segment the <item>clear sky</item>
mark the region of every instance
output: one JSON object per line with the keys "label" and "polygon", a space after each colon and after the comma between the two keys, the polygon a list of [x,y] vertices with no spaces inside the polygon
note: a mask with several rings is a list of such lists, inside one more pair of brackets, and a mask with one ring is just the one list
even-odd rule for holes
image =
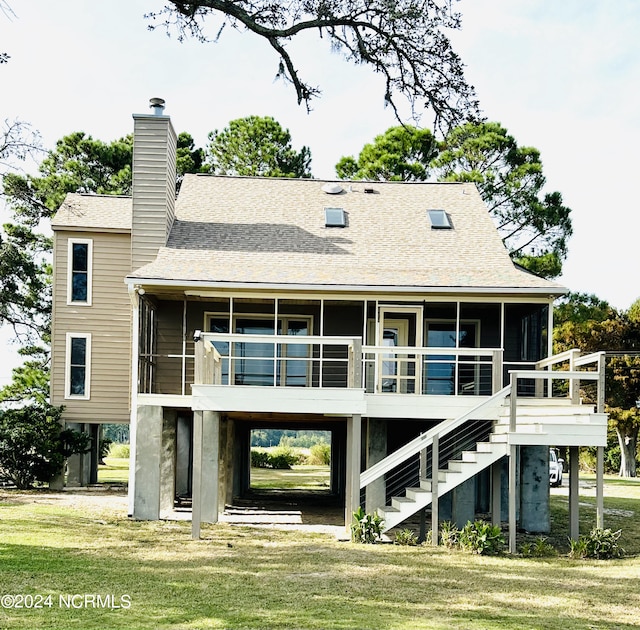
{"label": "clear sky", "polygon": [[[296,103],[294,89],[274,79],[279,64],[274,52],[252,35],[225,29],[218,43],[179,42],[161,30],[149,31],[143,14],[163,8],[164,0],[56,0],[8,0],[16,17],[0,14],[0,50],[11,54],[10,63],[0,66],[0,118],[26,120],[41,132],[46,148],[69,132],[82,131],[107,142],[132,132],[132,112],[147,112],[149,97],[162,96],[177,130],[190,132],[202,147],[210,130],[224,128],[230,120],[251,114],[272,116],[292,132],[294,147],[310,146],[314,177],[334,178],[334,165],[342,155],[357,154],[364,144],[396,123],[391,111],[384,108],[381,79],[366,68],[352,66],[330,50],[327,42],[311,36],[292,45],[302,78],[321,87],[323,94],[310,113]],[[467,77],[476,87],[485,117],[501,122],[521,144],[539,148],[550,192],[558,189],[573,212],[574,233],[560,281],[572,290],[593,293],[624,310],[640,295],[639,260],[640,225],[635,187],[638,179],[634,148],[640,145],[638,98],[640,91],[640,3],[632,0],[461,0],[457,5],[463,16],[462,30],[453,34],[454,45],[467,67]]]}

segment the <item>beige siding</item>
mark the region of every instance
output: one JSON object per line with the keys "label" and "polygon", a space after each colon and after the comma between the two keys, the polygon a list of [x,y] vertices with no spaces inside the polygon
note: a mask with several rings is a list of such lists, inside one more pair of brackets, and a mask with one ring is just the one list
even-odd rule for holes
{"label": "beige siding", "polygon": [[[51,393],[53,405],[65,405],[64,418],[72,422],[128,422],[130,412],[131,308],[124,277],[131,271],[131,243],[130,234],[56,231],[54,235],[54,299],[53,316]],[[92,306],[67,305],[68,242],[70,238],[93,239]],[[91,333],[90,384],[90,400],[65,399],[66,335],[68,333]]]}
{"label": "beige siding", "polygon": [[133,185],[132,258],[133,268],[136,269],[155,260],[159,248],[164,246],[175,216],[176,150],[176,135],[168,117],[143,115],[134,115]]}

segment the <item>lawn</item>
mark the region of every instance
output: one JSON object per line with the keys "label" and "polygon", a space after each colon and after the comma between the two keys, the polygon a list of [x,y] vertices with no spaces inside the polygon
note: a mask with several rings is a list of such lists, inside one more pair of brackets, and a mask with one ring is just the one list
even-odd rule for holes
{"label": "lawn", "polygon": [[289,470],[277,470],[265,468],[251,468],[251,487],[255,489],[312,490],[328,490],[330,483],[330,466],[325,466],[295,465]]}
{"label": "lawn", "polygon": [[[640,485],[639,481],[607,480],[605,504],[607,526],[622,527],[624,544],[631,555],[617,561],[580,561],[562,557],[538,559],[474,556],[432,547],[404,547],[387,544],[364,546],[338,541],[327,535],[223,525],[203,526],[203,540],[191,541],[189,522],[133,522],[124,513],[68,506],[47,500],[47,493],[0,491],[0,595],[26,594],[23,604],[34,605],[39,595],[43,609],[0,607],[0,628],[111,629],[125,628],[184,629],[209,628],[408,629],[432,628],[443,629],[637,629],[640,607]],[[560,538],[567,519],[567,498],[560,493],[552,497],[553,536]],[[586,530],[595,518],[594,500],[587,490],[581,500],[582,528]],[[17,600],[5,597],[0,603],[13,606]]]}

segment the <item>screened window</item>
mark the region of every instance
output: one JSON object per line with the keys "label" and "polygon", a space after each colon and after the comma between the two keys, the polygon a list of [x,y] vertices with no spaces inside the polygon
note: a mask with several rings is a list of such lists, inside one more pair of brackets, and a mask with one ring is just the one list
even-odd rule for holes
{"label": "screened window", "polygon": [[68,297],[68,303],[90,305],[91,303],[91,278],[92,256],[92,241],[88,240],[69,240],[69,247]]}
{"label": "screened window", "polygon": [[67,333],[65,393],[65,398],[89,398],[89,386],[90,354],[91,338],[89,334],[73,333]]}

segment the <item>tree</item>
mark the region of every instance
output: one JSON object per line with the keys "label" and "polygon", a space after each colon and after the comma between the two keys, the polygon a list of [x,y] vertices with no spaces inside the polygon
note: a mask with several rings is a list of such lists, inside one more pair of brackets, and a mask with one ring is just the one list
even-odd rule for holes
{"label": "tree", "polygon": [[220,131],[215,130],[209,134],[210,143],[206,149],[206,164],[212,173],[223,175],[311,178],[310,168],[311,158],[310,150],[305,146],[298,152],[292,148],[290,133],[271,117],[249,116],[230,121],[229,126]]}
{"label": "tree", "polygon": [[335,167],[339,177],[382,179],[427,180],[472,182],[476,185],[493,218],[507,248],[516,263],[539,275],[550,278],[559,275],[567,252],[567,241],[572,232],[570,209],[564,206],[560,192],[542,193],[545,182],[540,155],[537,149],[530,147],[519,147],[516,141],[499,123],[491,122],[472,123],[468,122],[450,130],[436,147],[429,131],[404,126],[391,128],[364,147],[358,158],[343,157]]}
{"label": "tree", "polygon": [[520,147],[506,129],[496,122],[465,123],[451,130],[444,139],[439,156],[433,162],[439,181],[462,181],[475,183],[495,222],[511,255],[517,263],[543,276],[554,277],[561,273],[561,264],[567,253],[567,240],[572,235],[571,210],[564,205],[560,192],[541,193],[546,183],[539,151],[532,147]]}
{"label": "tree", "polygon": [[17,409],[0,410],[0,477],[13,483],[20,489],[28,489],[38,482],[48,482],[62,471],[65,459],[75,453],[87,452],[91,440],[88,435],[69,429],[62,430],[60,425],[61,409],[45,405],[30,405]]}
{"label": "tree", "polygon": [[430,163],[437,154],[437,143],[431,131],[410,126],[398,126],[389,128],[384,134],[376,136],[373,142],[365,145],[356,159],[350,156],[341,158],[335,167],[338,177],[346,179],[362,179],[386,181],[422,181],[428,178]]}
{"label": "tree", "polygon": [[340,52],[352,63],[368,66],[385,78],[384,99],[394,110],[398,119],[397,96],[407,99],[415,115],[418,110],[429,109],[433,112],[437,128],[442,123],[447,127],[462,120],[477,117],[478,107],[474,89],[465,81],[462,62],[452,48],[447,31],[461,28],[460,14],[453,10],[454,0],[297,0],[279,3],[268,0],[202,0],[194,2],[171,0],[162,11],[147,14],[151,29],[162,26],[170,33],[176,31],[179,41],[192,37],[202,42],[211,42],[206,24],[212,26],[216,42],[226,27],[246,30],[265,40],[279,56],[278,77],[290,82],[294,86],[299,104],[304,103],[309,110],[312,99],[320,94],[320,89],[304,82],[286,45],[293,39],[302,39],[305,33],[312,32],[328,40],[332,50]]}
{"label": "tree", "polygon": [[[636,405],[640,391],[640,320],[634,315],[639,310],[637,301],[627,312],[619,312],[595,296],[584,294],[572,294],[560,305],[558,322],[554,328],[554,351],[559,352],[572,348],[579,348],[585,352],[606,351],[606,411],[609,415],[609,423],[616,433],[621,455],[620,476],[635,477],[638,436],[640,429],[640,411]],[[587,400],[595,400],[591,387],[585,387],[583,393]]]}

